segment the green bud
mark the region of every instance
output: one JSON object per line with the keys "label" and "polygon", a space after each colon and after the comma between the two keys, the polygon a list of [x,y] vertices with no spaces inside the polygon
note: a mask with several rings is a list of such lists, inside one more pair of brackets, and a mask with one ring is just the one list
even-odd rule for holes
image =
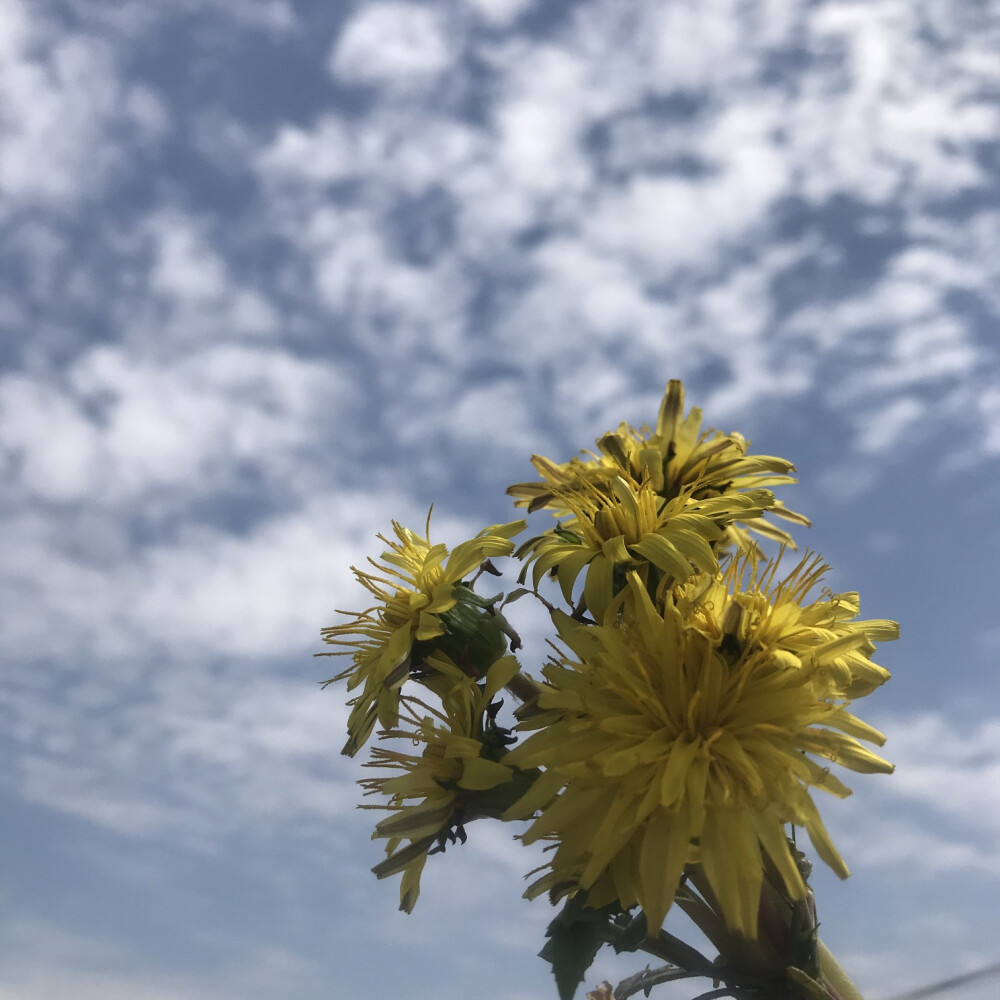
{"label": "green bud", "polygon": [[446,632],[433,641],[434,648],[446,654],[456,663],[465,667],[473,667],[482,677],[493,663],[507,652],[508,647],[502,621],[492,610],[492,601],[482,598],[466,585],[456,584],[453,592],[457,602],[453,608],[439,616]]}

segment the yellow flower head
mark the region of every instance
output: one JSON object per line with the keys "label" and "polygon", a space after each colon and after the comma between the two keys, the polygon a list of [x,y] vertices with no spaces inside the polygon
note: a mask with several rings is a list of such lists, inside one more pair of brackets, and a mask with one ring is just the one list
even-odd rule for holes
{"label": "yellow flower head", "polygon": [[[531,511],[549,507],[557,517],[572,509],[567,503],[567,495],[592,483],[603,483],[621,476],[634,486],[645,483],[659,496],[670,501],[685,494],[695,500],[704,500],[797,481],[789,473],[795,470],[789,461],[773,456],[747,455],[747,442],[739,433],[722,434],[712,429],[701,431],[702,411],[694,407],[683,417],[684,391],[680,380],[669,381],[660,409],[655,432],[645,425],[639,431],[625,423],[597,440],[598,453],[559,464],[536,454],[531,461],[542,477],[541,481],[516,484],[508,489],[518,505]],[[794,547],[791,535],[764,520],[760,509],[737,517],[727,528],[727,536],[742,550],[752,545],[747,530]],[[789,510],[771,496],[766,511],[793,522],[808,525],[808,519]]]}
{"label": "yellow flower head", "polygon": [[805,604],[805,598],[830,568],[817,556],[808,552],[784,579],[775,579],[782,557],[759,567],[751,555],[730,562],[723,573],[710,577],[693,578],[675,592],[676,602],[681,614],[707,634],[718,637],[724,650],[768,655],[789,666],[799,669],[805,665],[815,669],[813,682],[820,697],[855,699],[867,695],[890,678],[889,671],[871,660],[875,641],[890,641],[899,637],[899,623],[889,620],[859,620],[859,595],[855,592],[836,594],[826,591],[820,599]]}
{"label": "yellow flower head", "polygon": [[711,546],[724,538],[724,527],[741,517],[758,517],[774,499],[767,489],[722,495],[698,500],[688,493],[666,500],[654,491],[648,480],[637,485],[620,475],[601,483],[583,480],[571,487],[556,489],[560,505],[571,515],[565,523],[524,543],[515,555],[534,561],[533,578],[536,589],[544,573],[554,571],[567,602],[572,603],[572,588],[582,569],[587,568],[583,594],[588,610],[599,622],[624,580],[624,572],[631,567],[648,574],[650,565],[665,579],[681,582],[697,571],[714,571],[718,562]]}
{"label": "yellow flower head", "polygon": [[324,641],[348,648],[324,655],[352,655],[353,665],[325,683],[348,678],[348,691],[364,684],[361,693],[351,700],[352,709],[348,720],[349,738],[343,752],[352,756],[364,745],[377,723],[390,730],[398,719],[399,689],[410,673],[413,643],[431,641],[447,633],[446,616],[470,590],[456,586],[490,557],[509,555],[513,548],[510,538],[525,527],[524,520],[488,527],[449,552],[445,544],[430,545],[429,515],[424,537],[393,521],[395,542],[381,535],[377,536],[390,547],[383,553],[381,564],[369,559],[377,574],[351,567],[358,581],[379,600],[377,605],[353,614],[352,621],[322,629]]}
{"label": "yellow flower head", "polygon": [[[499,816],[504,806],[494,806],[488,791],[515,779],[515,770],[498,760],[505,753],[506,731],[496,727],[490,707],[495,695],[520,669],[513,656],[501,657],[488,669],[483,686],[474,682],[443,654],[431,654],[431,665],[445,689],[440,712],[419,700],[403,695],[401,700],[415,731],[392,730],[382,733],[382,738],[424,744],[418,754],[376,746],[366,767],[385,769],[396,774],[360,779],[367,793],[391,796],[388,805],[364,807],[388,810],[393,814],[377,824],[373,837],[387,838],[386,859],[372,869],[379,879],[402,872],[400,909],[410,913],[418,897],[420,876],[429,853],[444,849],[445,842],[465,841],[464,823],[483,816]],[[422,718],[413,714],[417,705],[430,713]],[[503,805],[512,800],[506,795]]]}
{"label": "yellow flower head", "polygon": [[[539,729],[507,757],[517,767],[544,767],[544,774],[504,818],[521,818],[542,810],[523,838],[529,843],[543,837],[557,842],[548,871],[528,892],[585,890],[588,905],[642,906],[650,935],[658,934],[687,864],[700,864],[728,927],[754,938],[765,859],[769,859],[791,900],[804,899],[806,888],[783,830],[785,822],[805,827],[821,857],[843,878],[849,872],[830,840],[808,789],[814,786],[841,797],[850,792],[816,757],[862,772],[890,772],[893,767],[858,741],[885,742],[881,734],[849,713],[841,700],[826,695],[831,688],[824,674],[848,648],[865,648],[864,622],[839,651],[814,643],[804,655],[788,656],[787,647],[799,637],[799,622],[792,622],[784,635],[778,619],[789,603],[785,597],[755,593],[753,586],[730,599],[693,579],[680,598],[668,591],[656,605],[635,573],[630,573],[618,622],[612,608],[604,624],[586,627],[556,613],[560,635],[573,654],[549,663],[539,704],[546,712],[521,726]],[[759,599],[760,622],[754,626],[744,608]],[[813,605],[801,610],[805,619],[820,614]],[[794,579],[783,593],[796,591]]]}

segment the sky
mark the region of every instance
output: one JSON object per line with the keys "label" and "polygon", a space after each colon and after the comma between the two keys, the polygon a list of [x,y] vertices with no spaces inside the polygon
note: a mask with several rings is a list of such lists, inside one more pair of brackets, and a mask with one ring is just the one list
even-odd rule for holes
{"label": "sky", "polygon": [[[822,810],[853,877],[815,876],[822,935],[872,1000],[994,963],[1000,875],[1000,624],[994,563],[1000,532],[1000,9],[979,0],[576,0],[155,0],[5,0],[0,6],[0,742],[0,999],[5,1000],[343,1000],[361,998],[544,1000],[556,992],[539,950],[550,909],[521,899],[522,877],[538,861],[503,825],[472,824],[468,843],[430,860],[414,915],[399,914],[396,881],[376,882],[370,813],[356,810],[361,762],[340,757],[347,711],[320,652],[320,628],[366,604],[347,567],[377,553],[393,518],[419,529],[433,503],[432,538],[453,544],[515,514],[504,489],[530,477],[534,451],[563,462],[621,421],[652,422],[667,379],[680,377],[710,426],[747,435],[754,451],[793,460],[801,481],[780,496],[814,522],[797,537],[831,562],[830,587],[862,592],[862,617],[899,619],[903,638],[878,650],[894,679],[857,709],[886,732],[894,776],[847,776],[856,796]],[[599,955],[587,987],[636,971],[644,962]],[[540,627],[528,620],[525,665],[544,656]],[[995,981],[962,989],[965,1000],[994,997]]]}

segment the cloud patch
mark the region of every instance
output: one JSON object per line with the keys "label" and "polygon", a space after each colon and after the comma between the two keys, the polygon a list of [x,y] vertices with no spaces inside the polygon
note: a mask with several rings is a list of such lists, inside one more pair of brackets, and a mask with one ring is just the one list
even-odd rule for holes
{"label": "cloud patch", "polygon": [[102,37],[81,33],[58,34],[45,19],[32,17],[28,5],[19,0],[6,4],[0,27],[4,40],[0,54],[0,142],[4,149],[4,215],[16,207],[41,206],[51,209],[72,210],[84,199],[101,196],[137,149],[155,144],[166,132],[171,122],[165,104],[150,87],[123,79],[117,53]]}
{"label": "cloud patch", "polygon": [[29,494],[55,502],[81,501],[117,504],[158,492],[184,489],[187,498],[224,489],[241,467],[255,467],[263,480],[287,475],[292,456],[317,448],[329,429],[344,417],[354,394],[346,377],[331,366],[303,360],[273,348],[210,344],[169,362],[142,357],[117,347],[96,347],[81,356],[60,384],[44,378],[13,374],[0,378],[0,456]]}
{"label": "cloud patch", "polygon": [[329,70],[344,82],[402,86],[432,79],[449,67],[453,58],[442,17],[436,8],[394,0],[380,0],[362,6],[343,29],[329,57]]}

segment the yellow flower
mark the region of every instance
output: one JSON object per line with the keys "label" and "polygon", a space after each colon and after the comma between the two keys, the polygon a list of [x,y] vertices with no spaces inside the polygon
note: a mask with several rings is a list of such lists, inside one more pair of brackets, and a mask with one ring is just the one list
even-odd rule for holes
{"label": "yellow flower", "polygon": [[[669,501],[686,494],[695,500],[704,500],[797,481],[789,473],[795,470],[791,463],[778,457],[746,454],[748,443],[739,433],[722,434],[712,429],[701,431],[702,412],[695,407],[683,418],[684,390],[680,380],[670,380],[660,407],[655,433],[644,425],[639,431],[625,423],[597,440],[599,452],[584,460],[575,458],[560,465],[536,454],[531,460],[543,480],[517,484],[507,489],[518,505],[531,511],[549,507],[557,517],[572,509],[565,500],[573,490],[585,489],[587,484],[603,484],[616,477],[623,477],[634,487],[646,482],[655,493]],[[791,535],[764,520],[760,510],[741,515],[727,529],[727,534],[742,550],[752,545],[747,530],[794,547]],[[772,496],[766,511],[795,523],[809,525],[808,519],[786,508]]]}
{"label": "yellow flower", "polygon": [[561,505],[572,515],[564,524],[524,543],[515,555],[534,562],[533,578],[536,589],[544,573],[554,571],[567,602],[572,603],[572,588],[582,569],[587,569],[583,593],[588,611],[600,622],[615,593],[623,586],[625,569],[638,569],[647,574],[651,564],[664,580],[682,581],[698,570],[715,571],[718,559],[711,546],[722,541],[725,526],[737,518],[759,516],[774,499],[767,489],[729,494],[696,500],[688,492],[665,501],[646,481],[637,485],[619,475],[601,484],[582,479],[577,485],[554,491]]}
{"label": "yellow flower", "polygon": [[[402,872],[400,909],[410,913],[418,897],[420,876],[429,853],[444,849],[446,842],[465,841],[464,823],[483,816],[498,816],[514,796],[508,795],[498,800],[489,791],[514,780],[515,770],[499,761],[510,738],[495,724],[490,706],[495,695],[520,669],[513,655],[500,658],[488,669],[483,686],[478,685],[443,654],[431,654],[430,663],[445,689],[440,712],[414,697],[402,696],[401,700],[416,731],[390,730],[381,737],[424,744],[419,754],[376,746],[366,767],[386,769],[397,774],[360,779],[367,793],[391,796],[388,805],[362,807],[388,810],[393,814],[376,825],[373,838],[387,838],[386,859],[372,869],[379,879]],[[413,713],[416,705],[431,713],[420,719]]]}
{"label": "yellow flower", "polygon": [[488,558],[507,555],[514,549],[510,538],[525,527],[524,520],[490,526],[448,552],[446,545],[429,543],[429,514],[424,536],[420,536],[396,522],[392,522],[397,541],[378,535],[390,548],[382,554],[382,565],[370,559],[378,574],[351,567],[358,581],[378,599],[379,604],[353,615],[352,621],[322,629],[323,640],[347,649],[319,655],[352,655],[354,665],[331,678],[327,683],[348,678],[348,691],[364,684],[362,692],[348,703],[353,706],[348,720],[349,739],[342,752],[352,756],[364,745],[377,723],[390,730],[397,722],[399,690],[411,670],[411,652],[415,642],[429,642],[445,635],[448,615],[461,601],[475,600],[470,588],[457,586]]}
{"label": "yellow flower", "polygon": [[[840,699],[826,696],[825,672],[847,648],[866,648],[865,622],[837,647],[817,643],[793,658],[786,649],[800,634],[794,621],[785,635],[778,622],[791,597],[762,597],[776,612],[755,627],[742,613],[761,595],[750,590],[720,601],[718,590],[694,578],[678,599],[668,592],[657,607],[636,574],[630,572],[619,622],[612,607],[604,624],[586,627],[557,612],[554,616],[562,639],[574,654],[549,663],[539,703],[544,713],[521,724],[538,730],[507,756],[508,764],[546,769],[524,798],[504,815],[508,819],[539,814],[524,836],[526,843],[545,838],[558,842],[546,873],[527,893],[585,891],[587,906],[642,906],[651,937],[659,932],[686,865],[700,864],[727,926],[751,939],[755,936],[765,858],[770,859],[790,900],[803,900],[807,891],[782,827],[786,822],[805,827],[822,859],[843,878],[849,871],[830,840],[809,791],[812,786],[842,797],[851,793],[816,757],[862,772],[891,772],[892,766],[858,742],[884,743],[883,735],[849,713]],[[791,594],[806,575],[802,570],[782,593]],[[802,616],[821,615],[812,604]]]}
{"label": "yellow flower", "polygon": [[719,638],[722,649],[764,652],[788,666],[816,668],[813,682],[820,697],[859,698],[868,694],[891,677],[888,670],[871,660],[875,641],[890,641],[899,637],[899,623],[889,620],[855,620],[860,611],[857,592],[834,594],[826,591],[821,599],[805,604],[805,597],[821,580],[830,567],[808,551],[785,578],[775,582],[781,557],[759,568],[751,555],[730,562],[722,574],[690,580],[676,591],[676,603],[681,613],[705,633]]}

